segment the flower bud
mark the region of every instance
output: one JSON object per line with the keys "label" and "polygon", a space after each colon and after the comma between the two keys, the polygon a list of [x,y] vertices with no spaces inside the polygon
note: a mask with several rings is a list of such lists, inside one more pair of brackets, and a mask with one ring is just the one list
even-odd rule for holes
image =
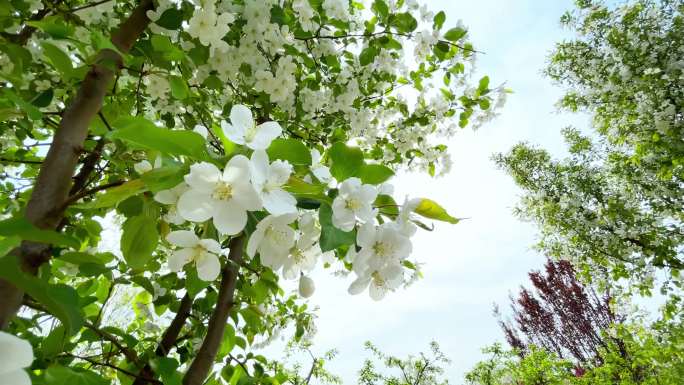
{"label": "flower bud", "polygon": [[300,278],[299,283],[299,293],[302,297],[307,298],[311,297],[315,291],[315,287],[314,283],[312,279],[306,276],[302,275]]}

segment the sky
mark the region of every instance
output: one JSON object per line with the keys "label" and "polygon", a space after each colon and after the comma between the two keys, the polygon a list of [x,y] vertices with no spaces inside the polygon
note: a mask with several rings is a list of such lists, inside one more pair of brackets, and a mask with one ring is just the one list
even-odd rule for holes
{"label": "sky", "polygon": [[510,178],[490,161],[492,154],[506,151],[518,142],[525,141],[541,146],[557,156],[565,155],[560,129],[569,125],[588,127],[588,117],[558,112],[554,105],[563,91],[540,73],[554,44],[570,35],[559,24],[559,17],[572,6],[571,0],[489,0],[467,1],[443,0],[427,2],[432,11],[444,10],[447,16],[445,28],[461,19],[469,29],[471,39],[477,49],[486,53],[478,59],[478,72],[490,75],[491,84],[505,83],[513,91],[499,118],[476,131],[464,130],[448,142],[454,163],[450,174],[437,179],[417,174],[403,174],[394,178],[395,196],[429,197],[444,205],[454,216],[470,218],[455,225],[437,223],[433,232],[419,231],[415,238],[412,258],[423,262],[424,278],[409,288],[392,293],[380,302],[374,302],[365,294],[350,296],[346,290],[353,277],[343,279],[331,276],[329,271],[319,268],[314,276],[317,290],[310,303],[319,307],[313,352],[320,353],[333,348],[339,351],[338,357],[326,365],[329,370],[343,378],[345,384],[356,384],[357,373],[368,353],[363,348],[364,341],[370,341],[389,354],[403,356],[428,350],[430,341],[435,340],[452,362],[445,370],[451,384],[461,384],[464,373],[482,358],[480,349],[504,338],[492,313],[494,302],[508,310],[508,296],[527,280],[527,273],[542,266],[545,259],[531,248],[537,236],[533,225],[520,222],[511,212],[521,194]]}

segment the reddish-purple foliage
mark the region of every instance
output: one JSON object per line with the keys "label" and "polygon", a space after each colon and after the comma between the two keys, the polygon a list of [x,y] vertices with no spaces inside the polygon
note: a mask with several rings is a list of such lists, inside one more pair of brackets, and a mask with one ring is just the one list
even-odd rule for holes
{"label": "reddish-purple foliage", "polygon": [[611,311],[609,295],[599,296],[595,290],[580,283],[570,262],[547,260],[544,272],[536,271],[528,273],[534,289],[532,291],[522,287],[517,298],[511,297],[511,305],[513,312],[513,322],[499,321],[509,344],[524,356],[528,350],[529,345],[536,345],[567,359],[574,358],[578,364],[593,363],[601,363],[599,349],[607,344],[603,332],[611,325],[622,320]]}

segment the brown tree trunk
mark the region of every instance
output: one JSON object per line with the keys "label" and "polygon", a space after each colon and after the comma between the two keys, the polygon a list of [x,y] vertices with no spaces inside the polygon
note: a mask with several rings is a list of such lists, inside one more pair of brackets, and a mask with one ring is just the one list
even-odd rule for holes
{"label": "brown tree trunk", "polygon": [[[117,51],[105,49],[99,53],[95,63],[87,74],[70,106],[66,109],[41,168],[25,212],[26,218],[39,228],[52,230],[57,228],[63,217],[63,205],[67,200],[74,173],[88,133],[88,128],[93,118],[100,110],[107,92],[116,72],[122,66],[123,58]],[[127,19],[121,24],[111,39],[115,46],[123,53],[128,52],[134,43],[147,27],[150,21],[145,13],[154,8],[153,0],[142,0]],[[14,317],[22,302],[23,292],[10,283],[0,279],[0,329],[6,328],[10,320]],[[34,274],[42,264],[50,259],[49,245],[32,242],[25,242],[12,252],[19,256],[24,270]]]}
{"label": "brown tree trunk", "polygon": [[213,365],[222,340],[228,318],[233,306],[234,293],[238,276],[239,267],[242,262],[244,235],[241,235],[231,240],[230,245],[229,263],[222,269],[222,278],[219,290],[216,306],[209,321],[207,333],[197,354],[190,366],[183,379],[183,385],[199,385],[203,384]]}

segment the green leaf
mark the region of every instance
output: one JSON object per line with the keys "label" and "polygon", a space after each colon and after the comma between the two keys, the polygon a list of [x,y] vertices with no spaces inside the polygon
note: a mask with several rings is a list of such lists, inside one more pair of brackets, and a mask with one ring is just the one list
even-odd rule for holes
{"label": "green leaf", "polygon": [[6,255],[12,250],[16,247],[18,247],[21,243],[21,237],[17,236],[10,236],[0,240],[0,257],[2,257]]}
{"label": "green leaf", "polygon": [[480,94],[488,89],[490,80],[488,76],[485,76],[481,78],[478,85],[478,93],[480,93]]}
{"label": "green leaf", "polygon": [[164,28],[171,30],[176,30],[180,28],[182,24],[183,20],[183,13],[181,10],[174,8],[170,8],[164,11],[157,21],[153,22],[156,24]]}
{"label": "green leaf", "polygon": [[385,20],[388,17],[389,13],[389,8],[386,2],[382,0],[375,0],[372,5],[371,8],[375,13],[381,20]]}
{"label": "green leaf", "polygon": [[310,165],[312,161],[310,152],[306,145],[300,141],[295,139],[276,138],[271,144],[267,150],[270,161],[277,159],[284,160],[294,165]]}
{"label": "green leaf", "polygon": [[182,77],[173,75],[169,77],[169,82],[171,90],[171,95],[176,99],[183,100],[189,96],[189,90],[187,85],[185,81]]}
{"label": "green leaf", "polygon": [[355,243],[356,236],[356,232],[353,230],[349,232],[345,232],[339,229],[332,224],[332,208],[327,204],[321,204],[319,211],[319,220],[321,227],[320,245],[323,252],[337,249],[339,247],[345,245],[350,245]]}
{"label": "green leaf", "polygon": [[53,99],[54,93],[52,89],[47,89],[35,97],[31,102],[34,106],[42,108],[43,107],[47,107]]}
{"label": "green leaf", "polygon": [[5,97],[14,103],[15,105],[23,110],[31,120],[39,120],[42,118],[42,114],[39,109],[32,104],[26,101],[9,88],[4,88],[4,93]]}
{"label": "green leaf", "polygon": [[69,341],[67,339],[66,330],[64,326],[60,325],[55,327],[42,342],[41,349],[43,353],[46,357],[53,357],[57,355],[63,351],[65,342]]}
{"label": "green leaf", "polygon": [[181,385],[182,379],[180,375],[177,371],[179,364],[177,360],[173,358],[165,357],[156,357],[150,361],[150,365],[155,373],[159,374],[161,376],[164,385]]}
{"label": "green leaf", "polygon": [[389,195],[379,194],[374,202],[373,206],[379,209],[380,213],[388,216],[394,218],[399,215],[399,208],[394,198]]}
{"label": "green leaf", "polygon": [[446,209],[445,209],[437,203],[431,200],[426,198],[422,198],[420,202],[414,211],[415,213],[427,218],[433,219],[450,223],[455,224],[459,222],[459,219],[453,217],[447,213]]}
{"label": "green leaf", "polygon": [[379,54],[378,49],[374,46],[370,46],[363,49],[359,56],[359,61],[361,66],[365,66],[373,62],[374,58]]}
{"label": "green leaf", "polygon": [[147,149],[156,150],[166,154],[175,155],[183,155],[192,157],[201,160],[210,160],[206,150],[206,141],[202,136],[192,131],[184,130],[171,130],[164,128],[158,127],[151,122],[141,117],[126,117],[117,121],[115,125],[118,129],[114,131],[110,134],[111,138],[125,141],[136,147]]}
{"label": "green leaf", "polygon": [[386,166],[378,164],[364,164],[361,168],[358,175],[362,182],[368,184],[374,184],[376,185],[384,182],[393,176],[395,172]]}
{"label": "green leaf", "polygon": [[45,373],[44,382],[45,385],[110,385],[110,381],[95,373],[81,368],[69,368],[58,365],[53,365],[48,368]]}
{"label": "green leaf", "polygon": [[452,42],[457,41],[466,35],[467,31],[462,28],[456,27],[449,30],[444,34],[444,38],[447,40],[452,41]]}
{"label": "green leaf", "polygon": [[187,291],[191,298],[193,298],[203,290],[208,287],[211,282],[202,280],[198,277],[196,269],[194,267],[187,270],[185,283],[185,287]]}
{"label": "green leaf", "polygon": [[108,263],[116,257],[112,254],[107,252],[105,253],[101,253],[91,254],[83,252],[68,252],[59,256],[58,259],[66,262],[78,265],[85,264],[99,264],[103,265]]}
{"label": "green leaf", "polygon": [[52,44],[47,42],[42,42],[41,46],[45,55],[49,60],[53,67],[59,72],[67,79],[71,78],[73,72],[73,68],[71,59],[66,53],[56,46]]}
{"label": "green leaf", "polygon": [[227,324],[226,323],[222,341],[219,352],[219,357],[224,357],[232,351],[236,343],[235,330],[231,324]]}
{"label": "green leaf", "polygon": [[325,193],[326,189],[326,185],[322,184],[316,184],[308,183],[294,176],[290,177],[286,185],[284,185],[284,189],[299,198],[307,198],[330,203],[330,198]]}
{"label": "green leaf", "polygon": [[54,231],[40,229],[36,227],[23,217],[14,217],[1,221],[0,222],[0,236],[9,237],[15,236],[25,240],[39,242],[78,249],[80,246],[80,242],[74,238]]}
{"label": "green leaf", "polygon": [[94,200],[80,204],[74,206],[81,209],[92,209],[112,207],[130,197],[145,191],[145,182],[141,179],[137,179],[128,181],[119,186],[114,187],[109,189],[102,194],[98,194]]}
{"label": "green leaf", "polygon": [[437,30],[441,29],[446,19],[446,16],[444,11],[440,11],[434,16],[433,21],[433,28]]}
{"label": "green leaf", "polygon": [[330,170],[332,175],[339,181],[342,181],[353,176],[357,176],[364,164],[363,153],[359,148],[353,147],[349,147],[342,143],[339,142],[332,145],[328,153],[332,163]]}
{"label": "green leaf", "polygon": [[27,25],[34,27],[48,34],[53,38],[58,39],[64,39],[70,37],[75,32],[75,27],[69,24],[64,23],[61,19],[54,17],[48,17],[42,20],[31,20],[26,22]]}
{"label": "green leaf", "polygon": [[182,182],[185,171],[183,168],[176,166],[164,166],[164,167],[153,169],[141,175],[141,178],[147,190],[155,192],[172,188],[176,186]]}
{"label": "green leaf", "polygon": [[417,28],[418,24],[416,20],[410,13],[406,12],[404,13],[400,13],[395,15],[392,19],[391,23],[399,32],[404,33],[408,33],[412,32]]}
{"label": "green leaf", "polygon": [[69,335],[76,334],[80,329],[83,323],[83,316],[77,292],[71,287],[64,285],[52,285],[36,277],[25,273],[20,269],[17,257],[11,255],[0,258],[0,277],[8,281],[32,297],[60,320],[66,329]]}
{"label": "green leaf", "polygon": [[143,268],[148,261],[152,258],[152,254],[156,248],[159,240],[159,235],[157,229],[156,221],[149,217],[140,215],[130,218],[124,223],[122,228],[123,232],[120,240],[121,250],[124,258],[130,267],[135,270],[139,270]]}

